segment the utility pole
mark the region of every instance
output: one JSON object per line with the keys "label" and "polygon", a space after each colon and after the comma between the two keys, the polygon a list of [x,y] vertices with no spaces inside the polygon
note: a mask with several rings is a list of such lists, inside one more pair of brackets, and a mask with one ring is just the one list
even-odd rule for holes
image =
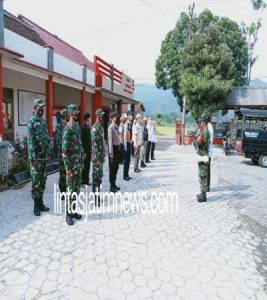
{"label": "utility pole", "polygon": [[[191,7],[191,5],[189,5],[189,13],[190,21],[189,26],[188,39],[188,43],[192,42],[191,41],[192,29],[192,21],[194,14],[195,3],[193,3]],[[183,128],[182,133],[182,144],[184,144],[185,127],[186,121],[185,123],[186,109],[186,98],[184,95],[183,101],[183,105],[182,120],[182,124]]]}

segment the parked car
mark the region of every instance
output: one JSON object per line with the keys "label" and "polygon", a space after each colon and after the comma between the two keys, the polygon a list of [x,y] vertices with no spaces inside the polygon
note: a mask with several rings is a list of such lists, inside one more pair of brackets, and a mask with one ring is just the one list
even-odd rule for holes
{"label": "parked car", "polygon": [[244,131],[243,129],[242,146],[242,151],[245,156],[245,157],[250,158],[254,164],[258,164],[262,167],[267,168],[267,131],[266,131],[262,129],[245,129]]}

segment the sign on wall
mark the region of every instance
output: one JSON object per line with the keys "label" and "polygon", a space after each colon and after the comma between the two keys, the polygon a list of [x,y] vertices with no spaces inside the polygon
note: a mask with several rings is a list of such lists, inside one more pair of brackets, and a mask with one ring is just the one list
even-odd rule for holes
{"label": "sign on wall", "polygon": [[[18,125],[21,126],[26,126],[28,122],[31,117],[34,110],[33,101],[34,99],[39,98],[44,100],[45,102],[45,96],[46,95],[33,92],[18,90]],[[45,118],[45,108],[43,117]]]}

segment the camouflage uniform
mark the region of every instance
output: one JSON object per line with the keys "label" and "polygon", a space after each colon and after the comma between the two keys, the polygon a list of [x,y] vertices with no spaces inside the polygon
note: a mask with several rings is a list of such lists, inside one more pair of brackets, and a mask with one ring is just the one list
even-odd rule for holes
{"label": "camouflage uniform", "polygon": [[56,140],[58,153],[59,167],[59,183],[58,181],[59,188],[61,193],[66,192],[66,171],[63,158],[62,155],[62,142],[63,130],[66,124],[67,120],[66,121],[67,115],[67,111],[65,108],[61,113],[62,118],[61,122],[57,124],[56,129]]}
{"label": "camouflage uniform", "polygon": [[[46,121],[35,112],[32,116],[28,122],[27,131],[27,137],[28,155],[30,162],[30,169],[32,180],[32,189],[31,194],[35,204],[39,208],[41,208],[43,204],[43,195],[46,183],[47,178],[46,169],[47,161],[49,153],[49,140],[47,126]],[[44,105],[42,99],[36,99],[34,102],[35,105],[39,103],[40,105]]]}
{"label": "camouflage uniform", "polygon": [[[102,128],[101,124],[96,122],[92,127],[91,136],[91,159],[93,163],[93,175],[92,173],[93,181],[93,192],[95,192],[98,188],[98,192],[100,190],[100,186],[102,182],[103,172],[103,164],[105,160],[105,150],[104,133],[103,126]],[[99,116],[104,114],[104,112],[100,109],[95,112]],[[97,160],[99,163],[99,165],[96,165]]]}
{"label": "camouflage uniform", "polygon": [[199,130],[198,134],[199,136],[202,132],[202,142],[201,144],[197,144],[197,153],[199,156],[198,169],[200,184],[201,188],[201,192],[208,192],[208,156],[209,150],[210,136],[209,132],[207,128],[202,129],[204,130]]}
{"label": "camouflage uniform", "polygon": [[[63,131],[62,146],[62,154],[64,162],[65,168],[65,172],[67,170],[71,170],[71,176],[66,176],[66,181],[67,191],[72,195],[75,191],[78,195],[80,193],[81,181],[81,177],[83,158],[82,159],[83,153],[80,129],[78,124],[72,125],[68,122]],[[70,198],[73,199],[73,197]]]}

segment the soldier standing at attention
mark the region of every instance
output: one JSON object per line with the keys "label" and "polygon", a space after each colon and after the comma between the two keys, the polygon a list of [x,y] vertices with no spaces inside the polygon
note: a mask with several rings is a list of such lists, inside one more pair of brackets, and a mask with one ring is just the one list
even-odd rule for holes
{"label": "soldier standing at attention", "polygon": [[66,182],[67,190],[70,194],[66,202],[66,223],[69,225],[73,225],[73,218],[80,219],[83,217],[76,212],[74,213],[76,206],[71,204],[76,199],[75,192],[78,196],[80,192],[81,182],[81,178],[83,159],[83,152],[81,140],[81,136],[80,129],[78,124],[79,110],[78,106],[74,104],[70,104],[68,107],[68,111],[70,115],[70,119],[63,131],[62,146],[62,154],[64,162],[66,173]]}
{"label": "soldier standing at attention", "polygon": [[[93,176],[92,190],[94,193],[99,192],[100,192],[100,186],[102,182],[103,172],[103,164],[105,160],[105,149],[104,134],[104,130],[101,124],[103,122],[103,118],[104,112],[102,109],[97,109],[96,112],[96,121],[94,125],[92,126],[91,135],[91,145],[92,149],[91,154],[91,160],[93,164],[93,172],[92,176]],[[100,205],[100,196],[97,194],[95,194],[95,205],[101,206]]]}
{"label": "soldier standing at attention", "polygon": [[[69,114],[66,108],[61,111],[61,121],[57,124],[56,131],[56,137],[58,154],[59,166],[59,180],[58,182],[60,193],[66,193],[66,172],[64,163],[62,155],[62,141],[63,131],[66,125],[69,120]],[[61,200],[65,200],[64,194],[63,196],[62,194]]]}
{"label": "soldier standing at attention", "polygon": [[198,202],[206,202],[207,200],[206,196],[206,192],[208,192],[208,178],[209,158],[209,154],[210,136],[209,132],[207,128],[207,120],[204,118],[202,118],[200,123],[200,127],[198,133],[196,146],[197,150],[198,158],[198,167],[199,177],[201,189],[201,193],[197,195],[197,198]]}
{"label": "soldier standing at attention", "polygon": [[108,138],[109,160],[109,167],[110,171],[109,173],[110,187],[110,191],[114,193],[115,193],[121,188],[116,185],[116,179],[120,161],[120,141],[119,130],[116,123],[118,117],[118,113],[115,111],[110,114],[110,124],[108,128]]}
{"label": "soldier standing at attention", "polygon": [[43,204],[43,195],[46,183],[47,176],[46,171],[46,166],[49,153],[49,140],[46,121],[42,118],[45,104],[43,99],[36,99],[33,101],[34,105],[34,112],[32,116],[28,122],[27,131],[27,135],[28,155],[30,162],[30,169],[32,181],[32,190],[31,192],[34,203],[34,216],[40,216],[40,211],[49,211],[49,208]]}

